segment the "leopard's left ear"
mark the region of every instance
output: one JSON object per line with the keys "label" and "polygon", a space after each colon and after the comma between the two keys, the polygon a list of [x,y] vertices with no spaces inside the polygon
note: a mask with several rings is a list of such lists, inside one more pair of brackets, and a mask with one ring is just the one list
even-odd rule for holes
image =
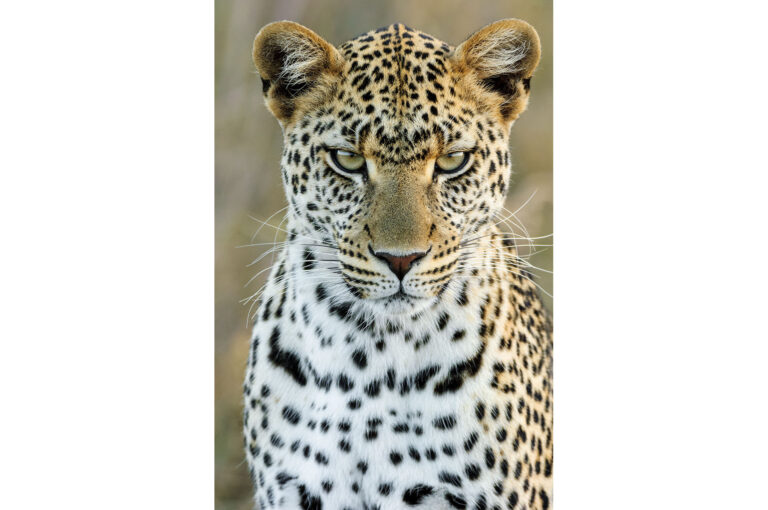
{"label": "leopard's left ear", "polygon": [[534,28],[524,21],[516,19],[508,19],[495,22],[479,30],[456,48],[454,58],[464,72],[472,73],[482,87],[489,92],[502,96],[500,107],[502,117],[507,121],[513,121],[525,110],[528,100],[531,77],[539,61],[541,52],[539,36]]}

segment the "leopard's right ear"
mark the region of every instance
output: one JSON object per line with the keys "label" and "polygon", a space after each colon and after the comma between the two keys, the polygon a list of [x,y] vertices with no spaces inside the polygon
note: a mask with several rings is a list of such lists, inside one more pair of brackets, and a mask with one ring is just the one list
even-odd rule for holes
{"label": "leopard's right ear", "polygon": [[342,68],[344,61],[338,50],[308,28],[294,22],[282,21],[272,23],[262,28],[255,38],[253,50],[253,59],[258,72],[261,76],[266,105],[281,123],[289,122],[296,112],[322,96],[334,74],[338,73]]}

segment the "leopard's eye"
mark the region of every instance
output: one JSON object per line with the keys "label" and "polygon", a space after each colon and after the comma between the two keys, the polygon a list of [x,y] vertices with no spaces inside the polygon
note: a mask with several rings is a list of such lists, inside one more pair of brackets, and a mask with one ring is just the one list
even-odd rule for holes
{"label": "leopard's eye", "polygon": [[454,152],[452,153],[446,154],[438,158],[435,163],[436,170],[444,174],[456,174],[465,168],[470,158],[470,152]]}
{"label": "leopard's eye", "polygon": [[332,149],[330,154],[334,164],[338,166],[340,170],[352,173],[358,173],[365,170],[365,158],[359,154],[339,149]]}

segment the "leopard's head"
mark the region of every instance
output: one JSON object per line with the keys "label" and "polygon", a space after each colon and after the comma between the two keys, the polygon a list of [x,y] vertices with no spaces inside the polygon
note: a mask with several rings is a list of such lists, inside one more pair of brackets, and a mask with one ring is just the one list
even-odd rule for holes
{"label": "leopard's head", "polygon": [[455,48],[400,23],[369,32],[341,45],[338,49],[307,28],[292,22],[275,22],[261,29],[254,43],[254,61],[263,83],[264,101],[283,128],[282,176],[289,203],[289,228],[297,245],[303,244],[310,271],[315,263],[331,264],[344,290],[380,309],[395,312],[411,311],[434,301],[446,289],[458,269],[460,256],[471,256],[472,245],[465,242],[486,232],[505,200],[511,169],[508,141],[510,126],[527,106],[531,77],[541,55],[538,33],[524,21],[509,18],[484,27]]}

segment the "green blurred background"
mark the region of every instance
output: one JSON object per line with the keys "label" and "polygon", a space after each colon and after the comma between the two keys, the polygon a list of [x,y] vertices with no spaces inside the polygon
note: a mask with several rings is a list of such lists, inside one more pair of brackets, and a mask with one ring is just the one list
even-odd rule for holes
{"label": "green blurred background", "polygon": [[[239,302],[261,287],[268,273],[264,272],[245,288],[250,277],[269,266],[272,257],[267,256],[257,265],[245,267],[269,247],[237,248],[248,243],[260,224],[248,216],[265,220],[287,204],[280,181],[279,162],[282,141],[280,127],[263,105],[260,81],[251,62],[251,47],[254,36],[263,25],[276,20],[292,20],[305,25],[333,44],[338,45],[364,32],[396,22],[421,30],[455,46],[482,26],[499,19],[514,17],[526,20],[538,30],[543,46],[542,60],[534,76],[529,107],[512,129],[511,144],[514,175],[506,206],[514,212],[535,192],[535,196],[517,215],[533,237],[552,233],[552,1],[421,0],[354,1],[348,0],[215,0],[216,167],[215,184],[216,228],[215,341],[216,413],[215,494],[217,510],[251,510],[250,487],[241,439],[241,390],[248,348],[249,329],[246,323],[248,308]],[[547,270],[552,270],[552,249],[547,249],[531,258],[532,264]],[[283,238],[275,228],[264,227],[254,239],[254,243],[272,242]],[[550,294],[553,280],[550,274],[539,271],[537,281]],[[270,224],[277,226],[283,218],[282,213],[271,219]],[[545,301],[551,309],[551,297],[543,295]],[[550,245],[550,238],[540,241]]]}

